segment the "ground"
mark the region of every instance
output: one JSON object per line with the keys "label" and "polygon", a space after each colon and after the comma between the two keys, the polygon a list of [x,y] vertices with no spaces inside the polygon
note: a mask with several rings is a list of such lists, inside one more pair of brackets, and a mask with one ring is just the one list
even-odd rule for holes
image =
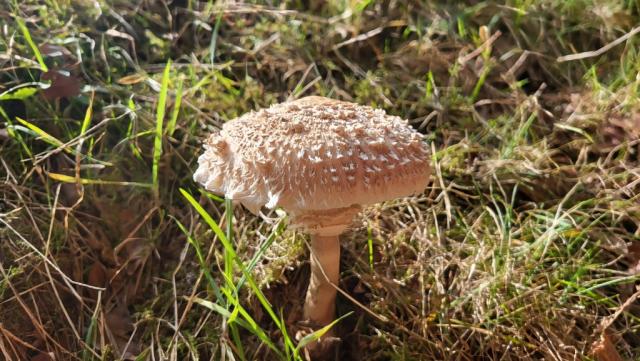
{"label": "ground", "polygon": [[342,340],[331,360],[637,360],[640,350],[640,308],[638,304],[640,272],[640,54],[638,30],[640,7],[636,1],[593,0],[431,1],[271,1],[248,4],[186,0],[25,0],[0,3],[0,358],[8,360],[210,360],[304,359],[305,327],[301,321],[301,307],[309,274],[307,236],[288,227],[284,213],[277,211],[258,217],[207,192],[192,180],[204,138],[224,123],[250,110],[308,95],[321,95],[377,107],[409,120],[430,146],[435,178],[422,195],[366,207],[342,238],[341,279],[335,333]]}

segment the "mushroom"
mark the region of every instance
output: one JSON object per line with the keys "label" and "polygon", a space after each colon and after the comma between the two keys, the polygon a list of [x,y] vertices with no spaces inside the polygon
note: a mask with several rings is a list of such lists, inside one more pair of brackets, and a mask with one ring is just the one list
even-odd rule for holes
{"label": "mushroom", "polygon": [[263,206],[269,208],[280,207],[289,213],[291,225],[307,231],[311,236],[311,276],[304,306],[304,318],[319,326],[328,325],[334,318],[336,291],[339,280],[340,235],[349,225],[362,206],[422,192],[428,184],[430,173],[429,152],[420,134],[399,117],[387,115],[383,110],[322,97],[311,96],[248,113],[224,124],[220,132],[209,137],[204,144],[205,152],[198,159],[199,166],[193,178],[208,190],[238,201],[256,215]]}

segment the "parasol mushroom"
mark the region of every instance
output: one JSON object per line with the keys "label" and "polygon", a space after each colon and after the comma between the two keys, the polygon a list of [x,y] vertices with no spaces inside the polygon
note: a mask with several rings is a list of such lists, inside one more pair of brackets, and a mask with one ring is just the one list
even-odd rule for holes
{"label": "parasol mushroom", "polygon": [[362,206],[422,192],[428,184],[430,173],[430,162],[427,148],[420,135],[399,117],[387,115],[383,110],[322,97],[312,96],[251,112],[226,123],[218,134],[211,135],[205,143],[205,151],[198,160],[199,166],[193,178],[208,190],[238,201],[255,214],[264,206],[268,208],[280,207],[289,213],[291,225],[311,233],[311,276],[304,307],[304,318],[320,326],[328,325],[334,319],[336,290],[339,279],[340,246],[338,237],[349,225]]}

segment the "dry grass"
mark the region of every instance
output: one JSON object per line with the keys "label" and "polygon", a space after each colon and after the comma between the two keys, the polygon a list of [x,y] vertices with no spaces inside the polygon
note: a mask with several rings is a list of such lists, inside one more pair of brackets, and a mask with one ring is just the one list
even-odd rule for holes
{"label": "dry grass", "polygon": [[[342,276],[338,315],[354,312],[336,326],[342,341],[339,360],[635,360],[640,354],[638,290],[640,275],[640,189],[639,40],[632,36],[598,55],[560,63],[557,57],[601,48],[630,32],[640,19],[640,10],[634,1],[547,0],[494,2],[469,0],[468,4],[410,1],[296,1],[258,5],[201,3],[192,0],[126,1],[32,0],[0,4],[0,359],[75,360],[293,359],[307,277],[305,236],[283,228],[277,219],[258,219],[238,207],[233,212],[233,250],[220,244],[231,218],[222,200],[202,192],[191,179],[202,138],[222,123],[252,109],[290,98],[319,94],[373,105],[409,119],[432,146],[436,178],[423,195],[367,208],[343,238]],[[216,235],[179,189],[188,191],[222,229]],[[253,274],[241,283],[243,267]]]}

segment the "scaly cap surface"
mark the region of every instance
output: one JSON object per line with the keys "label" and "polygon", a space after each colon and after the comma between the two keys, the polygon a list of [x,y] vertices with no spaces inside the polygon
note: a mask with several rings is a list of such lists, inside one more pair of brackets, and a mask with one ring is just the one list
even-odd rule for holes
{"label": "scaly cap surface", "polygon": [[251,112],[226,123],[218,134],[211,135],[204,145],[205,151],[198,160],[199,166],[193,178],[211,191],[239,201],[255,214],[263,205],[272,208],[278,206],[295,215],[310,211],[321,211],[375,203],[421,192],[428,184],[430,173],[429,154],[420,134],[399,117],[388,115],[382,110],[327,98],[312,96]]}

